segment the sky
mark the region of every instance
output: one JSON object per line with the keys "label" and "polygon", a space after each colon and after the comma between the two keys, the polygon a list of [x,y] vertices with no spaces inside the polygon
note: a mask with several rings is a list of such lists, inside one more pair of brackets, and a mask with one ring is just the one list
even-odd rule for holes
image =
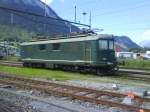
{"label": "sky", "polygon": [[[77,22],[83,23],[85,24],[89,24],[89,17],[91,11],[92,19],[92,28],[96,28],[103,29],[105,30],[100,33],[107,34],[111,34],[120,36],[124,35],[129,36],[134,42],[139,43],[144,40],[150,40],[150,0],[41,0],[44,2],[46,1],[46,5],[47,4],[62,18],[66,20],[73,21],[74,21],[75,4],[77,8]],[[87,12],[87,15],[83,16],[83,12]]]}

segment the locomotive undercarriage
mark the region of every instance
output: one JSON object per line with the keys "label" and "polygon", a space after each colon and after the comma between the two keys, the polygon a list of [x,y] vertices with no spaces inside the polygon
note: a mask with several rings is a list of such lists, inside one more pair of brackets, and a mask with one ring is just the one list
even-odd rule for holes
{"label": "locomotive undercarriage", "polygon": [[68,71],[74,72],[89,73],[94,73],[101,76],[102,75],[110,75],[115,74],[116,71],[118,71],[118,67],[113,65],[114,66],[104,66],[100,67],[102,66],[98,66],[82,65],[72,65],[56,64],[52,64],[38,63],[24,62],[23,66],[26,67],[39,68],[43,68],[55,70],[59,70]]}

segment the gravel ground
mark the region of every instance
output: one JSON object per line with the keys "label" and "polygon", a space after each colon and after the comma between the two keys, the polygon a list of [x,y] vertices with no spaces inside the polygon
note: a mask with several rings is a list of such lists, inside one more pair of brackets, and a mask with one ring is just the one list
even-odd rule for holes
{"label": "gravel ground", "polygon": [[[90,88],[91,88],[95,89],[100,90],[112,91],[122,93],[133,92],[137,94],[138,95],[142,96],[144,91],[150,91],[150,87],[144,87],[134,86],[126,85],[111,83],[100,83],[88,81],[73,80],[72,81],[68,81],[65,83],[63,84],[79,86]],[[117,86],[117,89],[114,89],[113,85],[114,87],[114,85]]]}
{"label": "gravel ground", "polygon": [[[35,90],[29,91],[17,90],[14,88],[9,88],[9,85],[7,89],[4,89],[0,88],[0,99],[2,99],[6,101],[10,101],[17,106],[19,106],[23,108],[24,112],[61,112],[59,111],[66,112],[71,112],[74,110],[76,110],[80,112],[127,112],[119,108],[114,107],[110,107],[102,105],[96,105],[91,103],[74,100],[72,101],[70,98],[66,97],[56,97],[45,94],[40,93],[40,92]],[[48,81],[49,82],[55,82],[68,85],[80,86],[82,87],[91,88],[99,90],[111,91],[118,92],[122,93],[133,92],[141,96],[142,96],[144,91],[150,91],[150,88],[148,87],[130,86],[127,84],[128,85],[109,83],[102,83],[91,81],[69,80],[71,81],[62,82],[52,81]],[[144,104],[141,106],[149,108],[150,106],[150,104],[146,104],[148,103]],[[115,101],[119,101],[122,102],[122,99],[118,99],[114,98],[111,100]],[[102,96],[103,99],[110,99],[110,97],[106,96]],[[62,108],[69,108],[69,110],[66,110]],[[114,90],[114,85],[117,86],[117,90],[116,87]],[[57,105],[61,106],[58,109]],[[40,80],[44,81],[42,80],[44,79],[40,79]],[[45,81],[46,81],[48,80],[44,80]]]}
{"label": "gravel ground", "polygon": [[[51,96],[46,94],[41,93],[38,91],[34,90],[30,91],[26,90],[18,90],[14,88],[4,89],[5,88],[0,88],[0,99],[5,100],[3,101],[8,101],[13,104],[19,107],[24,111],[22,112],[74,112],[75,110],[79,112],[128,112],[118,108],[105,106],[103,105],[96,105],[88,102],[84,102],[76,100],[71,100],[70,98],[66,97]],[[65,109],[66,107],[67,109],[67,110]]]}
{"label": "gravel ground", "polygon": [[22,112],[75,112],[75,111],[68,108],[66,110],[64,107],[60,106],[58,106],[41,98],[37,97],[29,94],[33,93],[29,91],[15,91],[11,89],[12,90],[4,89],[0,88],[0,99],[6,102],[8,102],[23,110]]}
{"label": "gravel ground", "polygon": [[[116,83],[118,84],[112,83],[106,83],[98,82],[90,81],[84,80],[86,81],[76,80],[71,80],[64,82],[54,81],[50,81],[42,79],[39,80],[45,81],[50,82],[54,82],[67,85],[70,85],[83,87],[90,88],[98,90],[110,91],[126,94],[130,92],[131,92],[140,96],[143,97],[143,93],[146,91],[149,91],[150,92],[150,86],[148,85],[144,87],[145,86],[139,87],[141,86],[135,86],[134,84],[134,86],[127,83],[126,85],[124,84]],[[112,101],[123,102],[123,99],[114,98],[112,99],[108,96],[102,96],[103,99],[109,99],[109,100],[111,99]],[[142,107],[147,108],[149,108],[150,110],[150,103],[144,103],[142,106]],[[150,98],[150,95],[149,93],[149,96],[145,96],[145,97]],[[115,88],[114,90],[114,84],[117,88],[117,89]],[[115,109],[113,108],[112,110],[116,110],[116,107]],[[38,80],[40,79],[38,79],[36,79]],[[84,102],[83,104],[85,104]],[[118,110],[120,110],[119,108]]]}
{"label": "gravel ground", "polygon": [[22,108],[19,107],[8,101],[7,101],[0,99],[0,112],[23,112]]}
{"label": "gravel ground", "polygon": [[[48,80],[35,78],[35,80],[39,80],[49,82],[53,82],[67,85],[78,86],[83,87],[90,88],[98,90],[112,91],[116,92],[123,93],[123,94],[128,92],[132,92],[140,96],[142,96],[144,91],[150,91],[150,84],[147,84],[147,86],[143,86],[141,87],[137,85],[136,87],[134,84],[134,86],[127,83],[125,86],[125,84],[115,83],[105,83],[92,81],[84,80],[86,81],[81,80],[83,81],[79,80],[69,80],[65,82],[56,81],[52,81]],[[114,87],[114,85],[117,86],[117,89],[114,89],[113,85]]]}
{"label": "gravel ground", "polygon": [[[13,104],[19,107],[24,111],[22,112],[76,112],[74,111],[83,112],[108,112],[106,108],[102,108],[98,107],[97,108],[91,105],[91,107],[89,102],[88,104],[81,102],[79,104],[79,101],[73,101],[66,97],[57,97],[51,96],[44,94],[40,94],[40,92],[36,91],[27,91],[11,89],[6,89],[0,88],[0,99],[1,99],[8,102],[8,101]],[[64,109],[67,108],[68,110]]]}

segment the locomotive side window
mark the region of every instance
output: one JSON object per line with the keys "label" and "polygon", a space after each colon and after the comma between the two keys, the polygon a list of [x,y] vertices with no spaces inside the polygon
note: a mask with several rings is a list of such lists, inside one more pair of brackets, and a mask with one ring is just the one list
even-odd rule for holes
{"label": "locomotive side window", "polygon": [[52,49],[55,50],[60,50],[60,44],[59,43],[55,43],[54,42],[53,47]]}
{"label": "locomotive side window", "polygon": [[39,44],[39,50],[46,50],[46,45],[45,44],[41,44],[40,46]]}
{"label": "locomotive side window", "polygon": [[109,41],[109,49],[112,50],[114,49],[114,41],[110,40]]}
{"label": "locomotive side window", "polygon": [[104,50],[108,49],[108,41],[106,40],[99,40],[99,49],[103,49]]}

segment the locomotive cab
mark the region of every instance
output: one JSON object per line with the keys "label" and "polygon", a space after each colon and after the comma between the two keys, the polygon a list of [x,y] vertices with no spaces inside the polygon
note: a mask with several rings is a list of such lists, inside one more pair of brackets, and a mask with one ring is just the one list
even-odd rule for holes
{"label": "locomotive cab", "polygon": [[108,68],[111,70],[116,68],[117,67],[117,63],[116,60],[114,47],[115,45],[114,46],[115,41],[114,38],[101,38],[103,39],[99,39],[98,42],[98,47],[97,51],[98,49],[97,53],[98,51],[97,58],[97,59],[100,65],[102,65],[105,70],[106,67],[108,71]]}

